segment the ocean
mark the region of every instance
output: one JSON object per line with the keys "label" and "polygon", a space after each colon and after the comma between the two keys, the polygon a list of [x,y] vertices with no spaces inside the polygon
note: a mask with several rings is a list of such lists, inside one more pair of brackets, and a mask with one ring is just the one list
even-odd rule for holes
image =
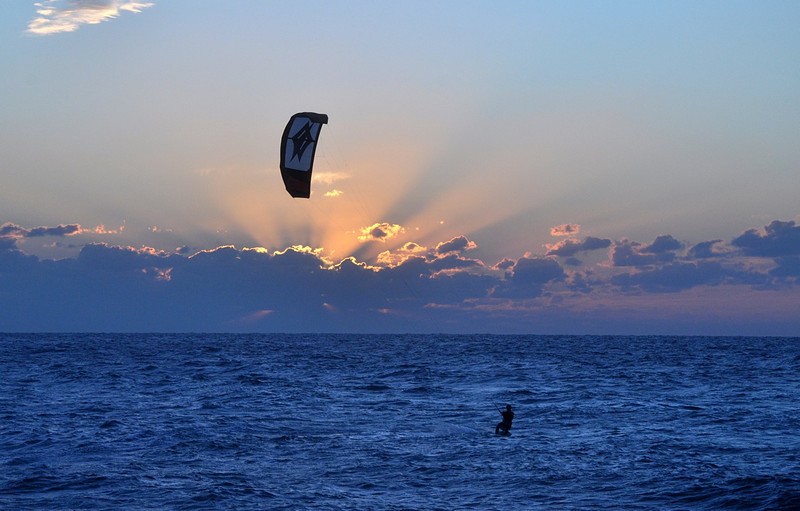
{"label": "ocean", "polygon": [[[800,338],[376,335],[0,334],[0,510],[94,509],[440,510],[600,510],[800,510]],[[512,404],[516,415],[511,436],[495,436],[494,429],[506,404]]]}

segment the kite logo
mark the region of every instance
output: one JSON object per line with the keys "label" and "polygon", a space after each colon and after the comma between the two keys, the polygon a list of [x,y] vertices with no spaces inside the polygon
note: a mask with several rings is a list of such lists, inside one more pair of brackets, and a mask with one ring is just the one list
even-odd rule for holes
{"label": "kite logo", "polygon": [[311,174],[313,168],[314,158],[322,125],[327,124],[329,117],[325,114],[302,112],[292,116],[287,124],[281,139],[281,155],[280,168],[285,187],[292,197],[308,198],[310,194]]}
{"label": "kite logo", "polygon": [[309,121],[293,135],[290,139],[292,141],[293,151],[291,160],[301,160],[306,150],[316,141],[312,133],[312,123]]}

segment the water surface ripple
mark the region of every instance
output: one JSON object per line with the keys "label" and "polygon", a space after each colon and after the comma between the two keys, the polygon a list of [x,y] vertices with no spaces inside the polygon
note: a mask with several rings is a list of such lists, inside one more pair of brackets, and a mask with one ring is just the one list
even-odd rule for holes
{"label": "water surface ripple", "polygon": [[[758,338],[531,336],[470,336],[1,334],[0,351],[0,509],[457,509],[800,510],[800,339]],[[492,431],[500,418],[496,406],[512,403],[517,413],[511,438],[496,437]]]}

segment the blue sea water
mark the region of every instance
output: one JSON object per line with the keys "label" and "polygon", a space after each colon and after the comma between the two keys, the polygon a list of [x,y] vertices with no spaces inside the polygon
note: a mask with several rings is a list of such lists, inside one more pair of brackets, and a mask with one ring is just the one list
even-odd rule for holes
{"label": "blue sea water", "polygon": [[[0,339],[0,509],[360,509],[694,510],[698,509],[787,510],[800,508],[800,338],[478,336],[1,334]],[[494,436],[500,405],[513,404],[516,414],[511,437]]]}

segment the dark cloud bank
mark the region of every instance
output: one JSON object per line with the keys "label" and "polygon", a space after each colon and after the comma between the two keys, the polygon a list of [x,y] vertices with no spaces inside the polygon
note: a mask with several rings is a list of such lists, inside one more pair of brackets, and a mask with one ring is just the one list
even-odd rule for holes
{"label": "dark cloud bank", "polygon": [[[377,267],[356,260],[328,261],[313,249],[298,247],[272,252],[226,246],[189,255],[95,243],[85,244],[76,259],[48,260],[24,253],[18,246],[19,239],[40,236],[75,236],[82,232],[78,224],[27,229],[10,223],[0,226],[0,331],[126,331],[403,332],[581,333],[665,333],[798,335],[800,324],[800,227],[792,221],[775,221],[761,229],[749,229],[731,241],[714,240],[688,245],[667,234],[647,243],[590,237],[564,239],[541,255],[509,259],[490,265],[469,255],[478,245],[462,235],[428,250],[411,242],[395,253],[385,253]],[[732,303],[763,303],[751,314],[714,315],[715,306],[701,302],[709,294],[715,296],[733,296]],[[586,265],[579,258],[604,251],[609,257],[600,264]]]}

